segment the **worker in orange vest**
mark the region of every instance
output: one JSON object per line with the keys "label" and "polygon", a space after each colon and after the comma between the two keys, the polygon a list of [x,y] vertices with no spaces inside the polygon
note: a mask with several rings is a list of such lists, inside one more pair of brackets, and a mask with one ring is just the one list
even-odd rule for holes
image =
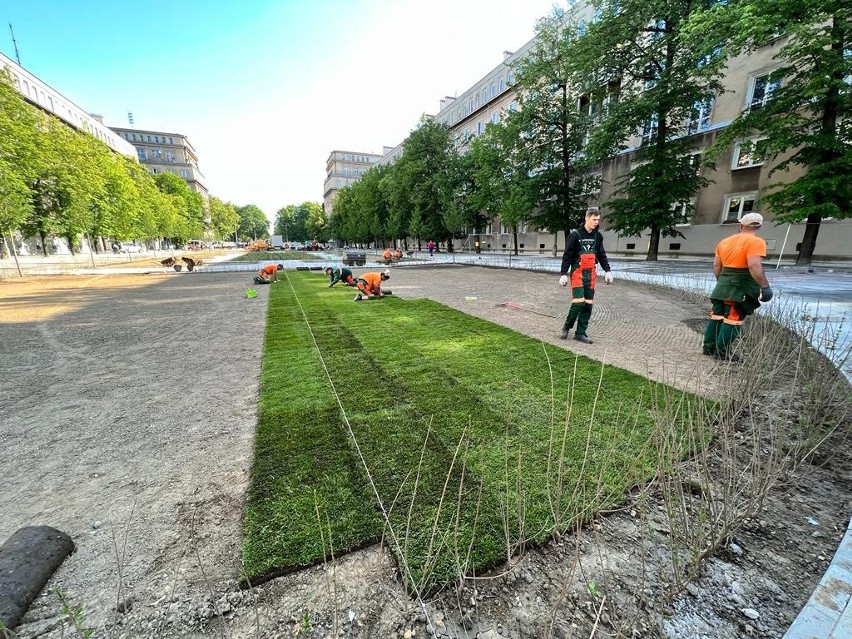
{"label": "worker in orange vest", "polygon": [[386,269],[383,273],[374,272],[370,272],[363,274],[356,279],[356,285],[360,292],[355,298],[355,302],[364,299],[369,299],[377,296],[382,297],[386,294],[382,290],[382,283],[390,278],[390,272]]}
{"label": "worker in orange vest", "polygon": [[270,264],[258,270],[254,279],[256,284],[269,284],[277,281],[277,271],[284,269],[283,264]]}

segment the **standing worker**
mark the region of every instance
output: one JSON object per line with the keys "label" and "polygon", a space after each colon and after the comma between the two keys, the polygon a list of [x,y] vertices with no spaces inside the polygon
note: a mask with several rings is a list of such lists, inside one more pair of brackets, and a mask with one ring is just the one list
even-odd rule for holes
{"label": "standing worker", "polygon": [[270,264],[257,271],[254,280],[255,284],[269,284],[277,281],[277,271],[284,269],[283,264],[278,264],[276,265]]}
{"label": "standing worker", "polygon": [[717,279],[716,284],[710,295],[712,307],[705,331],[703,353],[722,359],[738,360],[731,352],[731,345],[740,333],[746,316],[752,314],[761,304],[772,299],[773,294],[763,269],[762,262],[766,255],[766,242],[756,235],[764,220],[759,213],[749,213],[741,217],[738,234],[723,239],[716,245],[713,272]]}
{"label": "standing worker", "polygon": [[341,281],[347,286],[355,286],[355,281],[351,270],[339,265],[335,267],[330,266],[325,268],[325,272],[330,278],[329,288],[333,286],[338,282]]}
{"label": "standing worker", "polygon": [[564,287],[568,285],[570,276],[572,295],[572,302],[560,335],[560,339],[567,339],[569,332],[576,322],[577,327],[574,339],[589,344],[594,343],[587,333],[587,329],[592,310],[596,272],[596,263],[600,263],[605,272],[605,282],[611,285],[613,278],[603,244],[603,237],[598,229],[601,215],[598,208],[592,207],[586,210],[584,224],[570,233],[567,240],[561,266],[560,286]]}
{"label": "standing worker", "polygon": [[356,285],[360,292],[355,298],[355,302],[364,299],[369,299],[377,295],[382,298],[385,294],[382,290],[382,283],[390,278],[390,272],[386,269],[383,273],[374,272],[370,272],[363,274],[357,278]]}

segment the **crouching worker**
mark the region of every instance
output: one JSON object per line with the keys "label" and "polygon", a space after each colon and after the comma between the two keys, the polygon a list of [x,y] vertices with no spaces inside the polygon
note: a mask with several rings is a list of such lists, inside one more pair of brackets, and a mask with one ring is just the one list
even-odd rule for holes
{"label": "crouching worker", "polygon": [[279,264],[275,265],[268,265],[258,270],[253,281],[257,284],[270,284],[277,281],[277,271],[284,269],[283,264]]}
{"label": "crouching worker", "polygon": [[364,299],[369,299],[377,296],[382,297],[386,294],[382,290],[382,283],[390,278],[390,272],[386,270],[382,273],[374,272],[370,272],[363,274],[357,278],[356,285],[360,292],[355,298],[355,302]]}
{"label": "crouching worker", "polygon": [[325,272],[330,278],[329,288],[333,286],[337,283],[342,281],[347,286],[355,286],[355,280],[351,270],[339,265],[335,267],[330,266],[325,268]]}

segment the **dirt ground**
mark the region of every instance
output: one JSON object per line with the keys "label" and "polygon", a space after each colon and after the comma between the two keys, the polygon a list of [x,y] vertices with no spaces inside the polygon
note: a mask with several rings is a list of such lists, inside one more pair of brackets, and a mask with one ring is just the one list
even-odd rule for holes
{"label": "dirt ground", "polygon": [[[27,614],[16,637],[78,637],[57,599],[56,588],[64,592],[70,605],[83,607],[76,620],[99,637],[414,637],[650,637],[685,638],[781,637],[816,585],[837,547],[852,510],[852,471],[847,457],[799,469],[784,488],[771,492],[759,517],[750,522],[726,551],[706,562],[700,578],[672,597],[665,559],[668,538],[663,519],[642,522],[630,505],[541,548],[527,549],[492,575],[483,575],[420,605],[403,592],[392,555],[380,544],[246,590],[238,589],[242,506],[251,460],[267,294],[262,286],[256,299],[245,299],[249,273],[158,273],[142,275],[28,277],[0,281],[0,358],[3,368],[0,408],[2,459],[0,463],[0,543],[22,526],[47,524],[71,534],[77,547]],[[686,295],[635,284],[600,286],[590,330],[594,345],[557,338],[568,299],[553,275],[482,268],[408,268],[394,268],[390,284],[396,296],[425,297],[588,356],[690,390],[719,394],[722,365],[698,354],[705,306]]]}

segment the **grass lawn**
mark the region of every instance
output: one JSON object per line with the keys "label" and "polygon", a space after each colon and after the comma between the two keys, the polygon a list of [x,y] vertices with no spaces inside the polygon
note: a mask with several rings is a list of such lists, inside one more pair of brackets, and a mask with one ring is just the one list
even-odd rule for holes
{"label": "grass lawn", "polygon": [[[271,289],[261,383],[259,421],[245,520],[243,562],[250,580],[307,565],[384,538],[395,552],[407,586],[428,592],[505,560],[524,545],[539,542],[622,502],[625,490],[657,473],[661,458],[656,446],[661,428],[676,433],[698,399],[617,368],[607,366],[427,300],[404,300],[394,297],[355,303],[350,287],[327,288],[327,278],[321,273],[289,273]],[[685,451],[678,443],[671,460]]]}
{"label": "grass lawn", "polygon": [[255,251],[247,252],[236,257],[230,261],[253,262],[275,260],[318,260],[328,259],[322,257],[311,251],[299,251],[284,250],[280,251]]}

